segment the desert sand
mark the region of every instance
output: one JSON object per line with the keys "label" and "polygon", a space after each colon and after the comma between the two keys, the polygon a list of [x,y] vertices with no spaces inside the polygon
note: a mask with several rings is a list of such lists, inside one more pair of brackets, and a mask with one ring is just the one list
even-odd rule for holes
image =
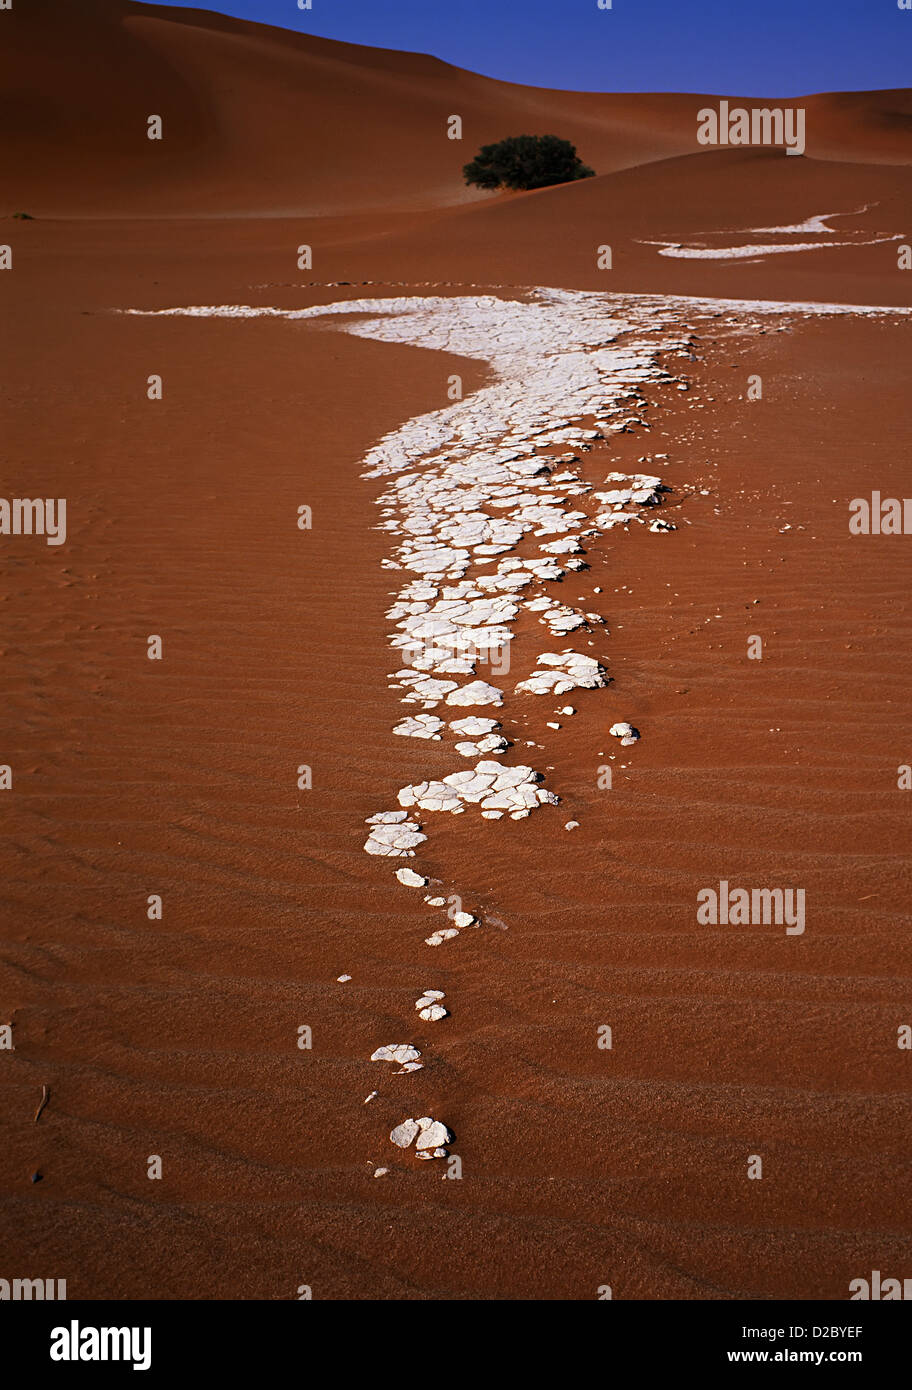
{"label": "desert sand", "polygon": [[[69,1298],[296,1299],[466,1300],[629,1299],[847,1299],[849,1282],[874,1270],[909,1272],[908,1061],[896,1033],[909,1019],[909,804],[897,771],[909,761],[909,537],[850,535],[850,499],[907,494],[912,418],[907,373],[912,274],[897,269],[897,247],[912,235],[910,92],[809,96],[807,153],[695,149],[696,95],[603,96],[517,88],[417,55],[358,48],[190,11],[98,0],[79,9],[48,0],[5,16],[14,61],[4,238],[6,496],[68,498],[67,543],[4,535],[4,862],[0,1023],[12,1024],[13,1049],[2,1051],[4,1248],[13,1272],[66,1279]],[[418,573],[400,569],[403,514],[382,501],[397,476],[375,466],[453,405],[450,378],[462,378],[459,430],[506,371],[516,420],[539,399],[493,331],[444,332],[475,304],[495,326],[546,303],[567,327],[549,348],[564,371],[583,303],[605,319],[606,339],[654,362],[572,421],[571,438],[521,451],[574,481],[527,480],[586,522],[540,535],[435,583],[458,586],[582,530],[582,567],[529,589],[592,619],[557,636],[527,607],[510,618],[510,668],[441,677],[502,688],[502,705],[404,704],[392,608]],[[369,817],[400,809],[399,791],[475,767],[445,728],[439,742],[392,733],[416,715],[498,722],[504,767],[531,766],[558,801],[517,820],[409,808],[425,837],[410,858],[365,854]],[[526,194],[483,195],[464,188],[459,169],[480,143],[533,126],[574,139],[597,178]],[[806,890],[807,928],[699,924],[697,892],[720,882]],[[515,691],[544,652],[596,657],[609,683],[550,696]],[[659,477],[667,490],[616,525],[596,525],[609,475]],[[412,1116],[441,1122],[448,1156],[424,1163],[389,1135]],[[474,921],[436,947],[425,942],[454,919],[424,897],[456,898]],[[421,1070],[370,1058],[411,1043]],[[447,441],[407,465],[436,478]],[[439,990],[446,1017],[424,1020],[414,1005]],[[144,137],[149,112],[165,119],[161,147]],[[463,114],[464,140],[445,139],[449,113]],[[630,746],[608,732],[621,721],[640,731]]]}

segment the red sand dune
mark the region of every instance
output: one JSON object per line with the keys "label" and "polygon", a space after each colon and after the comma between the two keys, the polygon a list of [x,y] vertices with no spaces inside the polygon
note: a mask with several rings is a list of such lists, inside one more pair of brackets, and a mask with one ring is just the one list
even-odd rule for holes
{"label": "red sand dune", "polygon": [[[295,215],[448,205],[485,196],[463,186],[460,169],[478,146],[509,134],[554,132],[573,140],[597,174],[696,151],[696,112],[711,99],[697,94],[600,95],[527,88],[464,72],[432,57],[337,43],[198,11],[109,0],[32,0],[4,15],[4,44],[9,73],[3,92],[7,196],[21,209],[44,215]],[[912,163],[912,99],[907,91],[807,97],[808,153],[818,158]],[[160,142],[146,140],[146,116],[162,115],[166,137]],[[446,119],[455,112],[463,118],[463,141],[446,139]]]}
{"label": "red sand dune", "polygon": [[[516,707],[516,733],[539,742],[564,803],[519,823],[436,823],[421,866],[509,928],[465,932],[445,955],[422,945],[437,916],[363,851],[364,820],[425,771],[448,772],[452,756],[390,735],[403,709],[389,689],[387,544],[359,460],[384,431],[444,404],[451,371],[473,392],[487,377],[484,363],[344,336],[326,324],[126,317],[111,309],[197,303],[303,304],[410,292],[402,282],[534,284],[909,303],[891,246],[859,246],[744,263],[665,261],[637,238],[681,239],[875,204],[848,225],[874,233],[910,230],[908,92],[808,98],[809,158],[693,150],[696,97],[578,95],[525,89],[460,72],[431,58],[337,45],[195,12],[44,0],[2,16],[13,59],[3,95],[10,207],[38,220],[5,223],[15,271],[0,278],[13,344],[3,382],[7,494],[69,497],[69,542],[57,549],[4,537],[4,757],[14,768],[14,792],[3,794],[1,1022],[13,1022],[15,1051],[2,1053],[6,1130],[0,1156],[9,1272],[67,1278],[69,1297],[293,1298],[306,1281],[319,1299],[584,1298],[610,1282],[617,1298],[846,1298],[849,1280],[875,1269],[908,1274],[908,1062],[894,1042],[909,1003],[909,813],[895,771],[909,756],[909,539],[848,536],[847,498],[907,491],[912,433],[905,320],[817,321],[745,342],[705,333],[688,393],[649,391],[649,430],[616,436],[584,457],[587,480],[664,451],[678,532],[606,536],[559,595],[607,616],[611,690],[580,692],[576,719],[550,732],[552,700]],[[599,178],[513,198],[468,194],[458,169],[480,142],[536,126],[572,137]],[[805,883],[811,916],[806,937],[698,927],[695,891],[724,877],[750,884]],[[393,1151],[387,1135],[420,1098],[456,1132],[462,1182]],[[644,729],[609,795],[595,785],[609,725],[620,716]],[[379,1078],[371,1049],[408,1038],[426,1052],[419,1075]],[[450,1019],[418,1026],[415,986],[446,989]],[[164,633],[166,659],[157,670],[144,656],[147,634]],[[516,638],[523,664],[543,648],[530,623]],[[592,270],[595,245],[616,249],[611,279]],[[145,141],[146,113],[165,115],[167,140]],[[313,275],[293,266],[299,241],[315,244]],[[297,792],[293,773],[304,760],[315,768],[313,791]],[[443,137],[451,111],[466,119],[462,145]],[[745,660],[747,635],[764,634],[764,662]],[[763,403],[745,402],[746,377],[763,375]],[[766,1178],[747,1183],[746,1156],[760,1151]],[[292,521],[304,501],[316,519],[305,538]],[[314,1028],[313,1052],[295,1049],[298,1025]],[[151,372],[164,375],[163,401],[145,398]],[[151,892],[166,900],[161,923],[145,917]],[[606,1021],[618,1040],[610,1053],[594,1046]],[[163,1156],[162,1181],[148,1181],[148,1155]]]}
{"label": "red sand dune", "polygon": [[[713,150],[651,163],[567,185],[503,197],[436,213],[430,237],[425,223],[395,227],[378,241],[376,234],[353,246],[347,236],[335,246],[336,221],[308,224],[315,246],[327,242],[320,279],[365,279],[367,266],[392,279],[397,265],[407,264],[413,280],[455,280],[455,265],[467,281],[485,284],[553,284],[599,289],[896,304],[912,304],[912,275],[897,272],[897,241],[876,238],[912,238],[912,169],[794,158],[768,150]],[[660,257],[656,241],[738,246],[765,241],[748,229],[797,224],[813,215],[828,212],[853,213],[868,204],[867,211],[833,220],[834,238],[851,231],[860,244],[772,256],[750,263],[740,260],[682,260]],[[598,269],[599,247],[612,246],[612,270]],[[829,236],[796,235],[794,242],[829,241]]]}

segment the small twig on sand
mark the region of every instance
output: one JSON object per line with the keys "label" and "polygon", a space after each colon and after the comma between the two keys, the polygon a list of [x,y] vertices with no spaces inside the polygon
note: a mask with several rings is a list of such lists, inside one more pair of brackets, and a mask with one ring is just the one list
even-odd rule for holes
{"label": "small twig on sand", "polygon": [[45,1084],[42,1088],[42,1096],[34,1117],[34,1122],[37,1123],[43,1110],[48,1102],[50,1093],[47,1085]]}

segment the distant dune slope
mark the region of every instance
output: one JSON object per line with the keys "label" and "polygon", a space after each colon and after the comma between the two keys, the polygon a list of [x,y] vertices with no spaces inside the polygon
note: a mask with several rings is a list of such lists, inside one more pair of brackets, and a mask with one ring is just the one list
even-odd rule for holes
{"label": "distant dune slope", "polygon": [[[481,144],[509,134],[554,132],[571,139],[598,174],[696,152],[696,113],[709,98],[685,94],[609,95],[553,91],[500,82],[452,67],[434,57],[342,44],[206,12],[108,0],[29,0],[3,16],[5,75],[1,95],[8,210],[60,216],[308,215],[438,207],[488,198],[463,187],[460,168]],[[806,99],[809,155],[870,163],[912,163],[912,92],[833,94]],[[163,117],[164,140],[146,139],[146,119],[151,113]],[[463,141],[447,139],[447,118],[455,113],[463,119]]]}
{"label": "distant dune slope", "polygon": [[[313,239],[320,249],[319,274],[300,274],[297,282],[453,283],[520,286],[542,284],[591,289],[904,305],[912,301],[912,274],[898,270],[898,249],[912,240],[912,168],[787,157],[781,151],[728,149],[675,157],[573,183],[435,211],[420,219],[359,218],[357,230],[348,219],[331,219],[313,225]],[[600,267],[599,249],[611,247],[611,269]],[[671,242],[687,249],[685,257],[662,254]]]}

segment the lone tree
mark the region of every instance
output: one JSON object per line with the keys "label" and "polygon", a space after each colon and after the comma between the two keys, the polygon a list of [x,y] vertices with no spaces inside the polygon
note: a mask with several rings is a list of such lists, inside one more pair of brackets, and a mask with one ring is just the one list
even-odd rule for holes
{"label": "lone tree", "polygon": [[513,190],[528,190],[563,183],[594,176],[594,170],[583,164],[577,155],[575,146],[568,141],[552,135],[533,136],[519,135],[484,146],[472,161],[463,167],[465,183],[490,190],[502,187]]}

